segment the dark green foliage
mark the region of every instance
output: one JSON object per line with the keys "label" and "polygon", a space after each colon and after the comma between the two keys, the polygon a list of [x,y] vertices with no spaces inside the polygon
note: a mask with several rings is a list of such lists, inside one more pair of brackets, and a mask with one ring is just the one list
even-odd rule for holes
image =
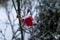
{"label": "dark green foliage", "polygon": [[[37,25],[37,26],[40,31],[39,33],[37,33],[37,37],[40,38],[41,40],[45,40],[44,37],[46,35],[47,36],[49,33],[50,39],[46,39],[46,40],[56,40],[52,34],[57,33],[57,31],[58,29],[57,28],[60,26],[58,24],[59,23],[59,18],[60,18],[60,9],[59,9],[56,7],[56,3],[60,3],[55,0],[45,0],[41,2],[44,4],[39,6],[41,11],[39,15],[39,20],[42,21],[39,23],[40,26]],[[43,36],[42,38],[41,36]],[[59,33],[60,33],[60,32]],[[46,33],[46,34],[45,33]],[[45,35],[44,34],[45,34]],[[41,38],[40,37],[41,37]],[[46,37],[47,38],[47,37]]]}

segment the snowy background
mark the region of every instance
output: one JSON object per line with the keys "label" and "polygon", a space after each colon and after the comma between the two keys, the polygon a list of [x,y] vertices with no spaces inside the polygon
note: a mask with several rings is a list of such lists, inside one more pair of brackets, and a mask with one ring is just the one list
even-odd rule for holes
{"label": "snowy background", "polygon": [[[12,34],[11,26],[9,24],[8,18],[6,14],[6,9],[4,7],[0,6],[0,30],[2,30],[2,33],[4,34],[7,40],[11,40],[13,34]],[[24,15],[23,11],[25,11],[25,16],[27,16],[30,15],[30,13],[32,14],[33,20],[39,11],[38,9],[35,8],[39,5],[39,2],[37,0],[34,0],[32,1],[32,0],[30,0],[31,1],[31,4],[29,5],[29,2],[28,1],[26,2],[26,6],[25,5],[22,5],[24,3],[22,2],[22,4],[21,4],[23,7],[21,8],[23,10],[21,11],[21,15]],[[16,26],[14,26],[15,29],[14,30],[17,30],[18,27],[18,19],[16,17],[17,14],[16,14],[16,11],[15,11],[14,7],[12,7],[12,1],[10,1],[8,2],[8,9],[10,11],[10,17],[13,25],[13,20],[16,19],[15,23],[14,23]],[[28,40],[29,37],[30,37],[30,34],[25,33],[25,40]],[[1,39],[0,40],[4,40],[4,37],[0,34]],[[27,14],[27,11],[29,9],[32,11]],[[26,9],[24,7],[26,7]],[[24,1],[24,0],[21,0]],[[17,33],[18,34],[19,32]],[[29,7],[31,7],[29,8]],[[12,16],[12,15],[14,15]],[[28,5],[28,6],[27,6]],[[12,7],[12,8],[11,7]],[[31,8],[31,9],[30,8]],[[25,9],[25,10],[24,9]]]}

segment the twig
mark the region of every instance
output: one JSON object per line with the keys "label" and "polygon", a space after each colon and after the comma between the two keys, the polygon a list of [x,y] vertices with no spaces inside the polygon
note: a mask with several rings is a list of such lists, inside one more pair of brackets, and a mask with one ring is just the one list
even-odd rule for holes
{"label": "twig", "polygon": [[16,7],[14,3],[14,0],[12,0],[13,5],[16,11],[17,14],[17,10]]}
{"label": "twig", "polygon": [[18,12],[17,14],[20,16],[19,19],[19,23],[21,34],[21,40],[24,40],[23,29],[21,25],[21,15],[20,10],[21,12],[20,7],[20,0],[17,0]]}
{"label": "twig", "polygon": [[4,38],[4,40],[7,40],[5,36],[2,32],[0,32]]}
{"label": "twig", "polygon": [[[7,12],[6,15],[7,13],[7,17],[10,23],[13,35],[14,37],[14,29],[13,26],[15,25],[12,25],[12,22],[10,18],[10,11],[7,10],[7,7],[5,7],[5,8]],[[13,40],[13,36],[12,39]]]}

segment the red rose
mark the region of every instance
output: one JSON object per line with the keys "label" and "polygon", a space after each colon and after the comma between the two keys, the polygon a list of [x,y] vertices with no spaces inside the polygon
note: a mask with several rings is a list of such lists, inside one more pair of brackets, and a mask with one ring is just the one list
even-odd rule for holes
{"label": "red rose", "polygon": [[32,22],[33,19],[32,16],[28,16],[30,17],[24,18],[26,19],[22,18],[22,23],[23,23],[28,26],[32,26],[33,23]]}

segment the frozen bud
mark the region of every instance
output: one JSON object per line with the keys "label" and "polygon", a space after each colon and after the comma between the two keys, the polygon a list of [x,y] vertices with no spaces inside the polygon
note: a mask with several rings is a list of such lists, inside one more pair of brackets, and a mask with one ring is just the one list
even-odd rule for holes
{"label": "frozen bud", "polygon": [[17,18],[20,18],[20,15],[17,15]]}

